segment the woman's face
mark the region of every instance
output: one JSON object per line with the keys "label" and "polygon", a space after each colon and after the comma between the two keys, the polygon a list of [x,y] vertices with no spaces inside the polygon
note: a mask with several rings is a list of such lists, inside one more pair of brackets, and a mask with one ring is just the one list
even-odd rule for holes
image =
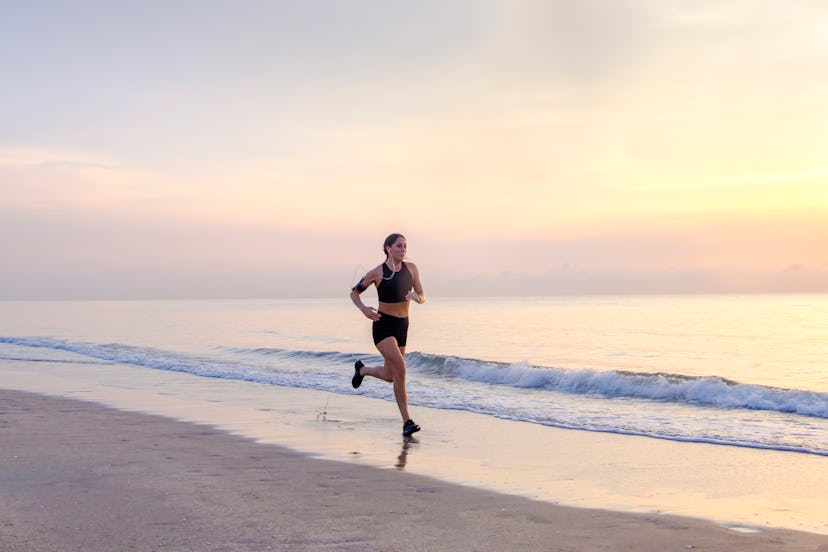
{"label": "woman's face", "polygon": [[390,250],[389,255],[397,262],[402,262],[406,254],[407,246],[405,238],[400,237],[390,246]]}

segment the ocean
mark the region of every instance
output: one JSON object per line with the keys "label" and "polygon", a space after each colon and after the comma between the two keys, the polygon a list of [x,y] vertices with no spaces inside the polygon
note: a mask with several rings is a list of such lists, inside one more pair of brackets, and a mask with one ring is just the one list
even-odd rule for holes
{"label": "ocean", "polygon": [[[828,456],[828,295],[686,295],[682,296],[612,296],[477,298],[430,298],[425,305],[412,305],[407,359],[409,398],[415,420],[417,406],[467,411],[527,423],[579,430]],[[48,359],[50,353],[69,351],[88,357],[89,361],[183,372],[206,378],[252,381],[270,385],[315,389],[345,395],[362,394],[388,401],[389,415],[397,414],[390,385],[368,377],[359,391],[350,387],[354,360],[377,364],[381,359],[372,345],[370,324],[345,297],[336,299],[157,301],[0,301],[0,358]]]}

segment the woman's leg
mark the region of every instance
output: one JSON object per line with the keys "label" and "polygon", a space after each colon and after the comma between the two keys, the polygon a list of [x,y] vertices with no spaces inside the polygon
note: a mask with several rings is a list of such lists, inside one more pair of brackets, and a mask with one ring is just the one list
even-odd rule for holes
{"label": "woman's leg", "polygon": [[408,404],[405,379],[406,369],[404,357],[405,347],[399,347],[396,338],[388,337],[379,342],[376,346],[384,359],[383,367],[362,367],[359,371],[361,376],[371,376],[392,383],[396,401],[404,422],[409,420]]}

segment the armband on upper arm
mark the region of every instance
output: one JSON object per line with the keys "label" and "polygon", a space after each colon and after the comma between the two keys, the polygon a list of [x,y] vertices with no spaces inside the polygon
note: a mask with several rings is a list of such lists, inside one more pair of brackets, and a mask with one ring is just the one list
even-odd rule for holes
{"label": "armband on upper arm", "polygon": [[361,279],[352,289],[360,293],[364,292],[367,288],[363,283]]}

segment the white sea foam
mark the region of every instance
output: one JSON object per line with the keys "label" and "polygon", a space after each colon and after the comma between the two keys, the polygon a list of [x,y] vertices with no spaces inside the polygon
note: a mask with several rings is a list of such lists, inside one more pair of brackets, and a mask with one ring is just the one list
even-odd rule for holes
{"label": "white sea foam", "polygon": [[[693,377],[671,374],[655,374],[537,367],[525,362],[510,364],[417,353],[409,354],[409,367],[415,374],[411,395],[412,403],[437,408],[462,409],[509,419],[565,428],[645,436],[675,440],[828,454],[828,425],[825,394],[741,384],[715,377]],[[353,354],[268,348],[214,347],[215,355],[202,356],[124,344],[76,342],[49,338],[21,337],[0,337],[0,342],[35,349],[70,351],[97,360],[188,373],[202,377],[245,380],[273,385],[308,388],[351,394],[350,370]],[[779,429],[790,415],[802,416],[800,424],[812,439],[796,440]],[[391,400],[390,386],[365,385],[359,393]],[[368,363],[379,362],[380,357],[362,356]],[[752,426],[746,424],[746,418],[753,418]]]}
{"label": "white sea foam", "polygon": [[622,371],[599,371],[591,369],[575,370],[533,366],[526,362],[509,364],[414,353],[411,363],[447,377],[457,377],[468,380],[524,388],[539,388],[573,394],[592,394],[610,397],[632,397],[713,406],[721,408],[743,408],[773,411],[828,418],[828,394],[810,391],[774,388],[751,384],[742,384],[715,376],[695,377],[677,374],[649,373],[637,373]]}

